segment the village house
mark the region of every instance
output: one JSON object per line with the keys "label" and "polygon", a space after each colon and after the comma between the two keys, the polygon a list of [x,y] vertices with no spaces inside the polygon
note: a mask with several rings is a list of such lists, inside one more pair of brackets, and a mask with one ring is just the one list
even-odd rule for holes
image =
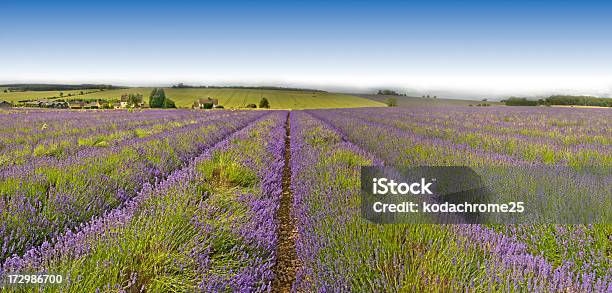
{"label": "village house", "polygon": [[8,108],[12,107],[12,104],[10,102],[4,101],[0,101],[0,108]]}
{"label": "village house", "polygon": [[[127,94],[123,94],[120,99],[120,103],[119,104],[120,108],[126,108],[130,107],[130,96]],[[136,98],[136,105],[133,106],[135,107],[144,107],[145,104],[142,98],[142,95],[138,94]]]}
{"label": "village house", "polygon": [[27,107],[41,107],[41,106],[43,102],[41,101],[28,101],[24,103],[24,106]]}
{"label": "village house", "polygon": [[88,102],[90,103],[86,103],[84,106],[85,109],[97,109],[101,108],[101,104],[98,102]]}
{"label": "village house", "polygon": [[63,109],[68,109],[69,107],[69,103],[64,101],[52,101],[42,105],[46,108]]}
{"label": "village house", "polygon": [[127,108],[128,106],[129,96],[127,94],[123,94],[120,99],[120,108]]}
{"label": "village house", "polygon": [[99,101],[97,102],[99,110],[100,109],[112,109],[114,105],[114,103],[104,100],[103,101]]}
{"label": "village house", "polygon": [[71,101],[69,105],[70,109],[83,109],[85,103],[81,101]]}
{"label": "village house", "polygon": [[37,100],[39,101],[28,101],[23,103],[24,106],[27,107],[48,108],[61,109],[68,109],[70,106],[68,102],[62,101]]}
{"label": "village house", "polygon": [[215,108],[219,106],[218,101],[218,99],[212,99],[209,97],[205,99],[203,98],[201,98],[194,102],[192,108],[197,109],[204,109],[208,107],[205,105],[211,105],[210,108]]}

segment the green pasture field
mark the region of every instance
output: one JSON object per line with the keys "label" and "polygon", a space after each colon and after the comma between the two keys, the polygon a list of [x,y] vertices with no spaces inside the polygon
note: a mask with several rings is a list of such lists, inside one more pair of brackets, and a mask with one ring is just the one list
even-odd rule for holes
{"label": "green pasture field", "polygon": [[198,98],[210,97],[219,99],[219,103],[227,108],[238,108],[246,106],[248,104],[254,104],[258,105],[260,100],[264,97],[268,99],[272,109],[302,109],[325,108],[378,107],[385,106],[384,104],[359,97],[349,95],[334,93],[299,91],[265,90],[239,89],[168,89],[165,94],[175,101],[180,106],[189,106]]}
{"label": "green pasture field", "polygon": [[[254,104],[258,105],[261,98],[265,97],[268,99],[271,109],[301,109],[334,108],[373,107],[384,107],[385,105],[379,102],[360,97],[345,94],[321,92],[299,91],[271,90],[247,89],[234,89],[228,88],[218,89],[194,88],[186,89],[164,88],[167,97],[175,101],[177,107],[189,108],[199,98],[205,98],[210,97],[214,99],[218,99],[220,104],[227,108],[242,108],[249,104]],[[69,100],[77,98],[96,99],[118,99],[122,94],[137,93],[143,94],[146,102],[152,89],[153,88],[144,88],[135,88],[108,90],[65,98]],[[9,93],[12,94],[25,94],[23,93]],[[70,91],[64,91],[65,95]],[[6,99],[9,100],[20,100],[18,99]],[[38,93],[36,92],[25,92],[28,93]]]}
{"label": "green pasture field", "polygon": [[[164,88],[167,97],[175,101],[178,108],[189,108],[199,98],[210,98],[218,99],[220,104],[227,108],[243,108],[250,104],[258,105],[261,98],[266,97],[269,101],[271,109],[302,109],[335,108],[376,107],[385,107],[385,99],[390,98],[396,98],[398,107],[431,106],[466,106],[486,103],[492,105],[504,105],[499,102],[486,102],[471,100],[467,100],[397,96],[361,94],[349,94],[303,91],[270,90],[250,89],[239,89],[225,88],[219,89],[197,88]],[[118,99],[124,94],[141,93],[148,102],[148,97],[153,88],[143,87],[98,91],[82,95],[78,95],[81,90],[63,91],[64,95],[63,99],[69,100],[74,99]],[[20,100],[33,99],[51,99],[55,97],[59,97],[60,91],[33,91],[4,93],[4,88],[0,88],[0,101],[16,102]],[[74,95],[69,97],[68,93]],[[83,90],[87,92],[92,90]]]}
{"label": "green pasture field", "polygon": [[[77,95],[82,91],[80,90],[54,91],[35,91],[13,92],[4,92],[5,88],[0,88],[0,101],[17,102],[21,100],[42,99],[52,99],[56,97],[60,97],[60,93],[64,94],[63,98],[68,99],[78,97],[86,97],[89,95]],[[83,90],[83,92],[90,91],[94,91],[92,90]],[[74,95],[68,98],[68,94]]]}

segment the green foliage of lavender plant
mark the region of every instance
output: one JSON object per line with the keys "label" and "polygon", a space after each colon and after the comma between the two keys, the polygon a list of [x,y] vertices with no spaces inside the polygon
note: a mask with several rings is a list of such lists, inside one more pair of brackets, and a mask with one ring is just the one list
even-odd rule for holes
{"label": "green foliage of lavender plant", "polygon": [[[284,133],[283,125],[285,113],[275,113],[265,117],[227,138],[191,161],[188,166],[173,173],[168,179],[153,187],[149,186],[127,205],[91,223],[79,234],[65,234],[52,245],[43,245],[27,256],[9,260],[4,264],[3,271],[49,270],[68,276],[69,282],[60,288],[65,292],[123,291],[136,291],[143,290],[156,292],[177,291],[266,291],[270,289],[272,276],[271,269],[275,257],[276,227],[273,220],[280,196]],[[235,177],[247,173],[256,174],[248,186],[240,183],[219,185],[219,176]],[[210,170],[225,170],[219,173]]]}
{"label": "green foliage of lavender plant", "polygon": [[[591,199],[602,200],[601,207],[609,205],[609,190],[605,186],[610,169],[609,132],[610,126],[607,112],[595,109],[553,112],[549,109],[527,108],[473,110],[469,108],[458,107],[445,109],[385,109],[384,114],[370,109],[307,111],[341,131],[342,136],[382,158],[389,165],[465,165],[474,167],[495,165],[502,166],[560,166],[565,169],[570,168],[580,177],[570,174],[556,181],[544,182],[544,188],[560,197],[573,194],[566,206],[581,206],[581,192],[594,195]],[[568,233],[563,234],[555,229],[542,229],[553,233],[536,233],[540,228],[529,229],[530,225],[518,226],[530,232],[522,234],[504,233],[479,225],[448,226],[466,240],[458,241],[468,251],[473,249],[482,251],[483,256],[473,261],[482,261],[481,266],[486,268],[486,273],[481,280],[485,286],[476,287],[472,284],[461,282],[452,287],[456,289],[475,288],[486,291],[495,290],[547,290],[603,291],[610,290],[612,283],[610,271],[609,225],[591,225],[585,228],[588,233],[577,233],[574,240],[570,242]],[[537,196],[538,176],[529,179],[530,174],[518,172],[509,177],[506,182],[516,184],[523,180],[532,196]],[[585,189],[586,185],[576,180],[582,176],[602,177],[593,181],[599,183]],[[548,123],[547,119],[567,121],[563,123]],[[526,158],[520,148],[533,152]],[[575,140],[568,140],[563,137],[581,137]],[[583,244],[588,244],[593,250],[587,250]],[[590,202],[592,208],[600,203]],[[555,206],[548,213],[555,214]],[[530,237],[530,241],[520,241],[526,237]],[[513,146],[510,148],[498,148],[498,146]],[[523,270],[530,267],[538,269]]]}
{"label": "green foliage of lavender plant", "polygon": [[153,184],[180,167],[204,148],[221,139],[226,135],[245,125],[249,120],[259,116],[247,114],[243,119],[230,122],[224,121],[224,113],[215,120],[204,119],[201,123],[190,124],[140,140],[134,139],[125,144],[101,150],[93,146],[75,156],[64,158],[46,159],[26,165],[4,170],[0,180],[0,194],[3,208],[0,212],[0,248],[2,246],[1,261],[14,254],[20,255],[30,248],[50,239],[62,232],[118,206],[135,195],[146,184]]}

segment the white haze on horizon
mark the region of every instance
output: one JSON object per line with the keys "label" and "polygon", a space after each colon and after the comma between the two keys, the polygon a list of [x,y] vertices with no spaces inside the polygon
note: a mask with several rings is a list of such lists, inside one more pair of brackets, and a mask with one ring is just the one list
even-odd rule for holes
{"label": "white haze on horizon", "polygon": [[162,74],[151,72],[135,75],[119,71],[115,75],[81,74],[56,74],[50,76],[41,72],[10,77],[0,73],[0,84],[17,83],[65,83],[69,84],[98,83],[128,86],[168,86],[182,82],[189,85],[232,85],[255,86],[277,86],[310,88],[349,93],[372,93],[379,89],[391,89],[411,95],[437,95],[438,97],[466,99],[487,98],[493,99],[511,96],[541,97],[553,94],[588,95],[612,97],[612,75],[583,75],[579,76],[557,75],[470,75],[436,75],[432,74],[404,76],[396,75],[375,75],[356,74],[346,75],[318,74],[286,75],[281,78],[271,75],[205,74],[180,74],[180,72]]}

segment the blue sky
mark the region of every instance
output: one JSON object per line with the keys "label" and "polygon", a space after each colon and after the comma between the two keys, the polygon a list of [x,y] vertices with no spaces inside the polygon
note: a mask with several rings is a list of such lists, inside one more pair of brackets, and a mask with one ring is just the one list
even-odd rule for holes
{"label": "blue sky", "polygon": [[436,91],[478,95],[537,94],[548,92],[565,92],[610,95],[612,87],[612,5],[604,2],[570,1],[422,1],[415,3],[400,1],[219,1],[208,3],[200,1],[171,1],[160,3],[145,1],[64,2],[60,1],[33,2],[4,0],[0,5],[0,82],[102,82],[135,85],[169,84],[177,82],[200,84],[272,84],[360,90],[385,86],[424,92]]}

